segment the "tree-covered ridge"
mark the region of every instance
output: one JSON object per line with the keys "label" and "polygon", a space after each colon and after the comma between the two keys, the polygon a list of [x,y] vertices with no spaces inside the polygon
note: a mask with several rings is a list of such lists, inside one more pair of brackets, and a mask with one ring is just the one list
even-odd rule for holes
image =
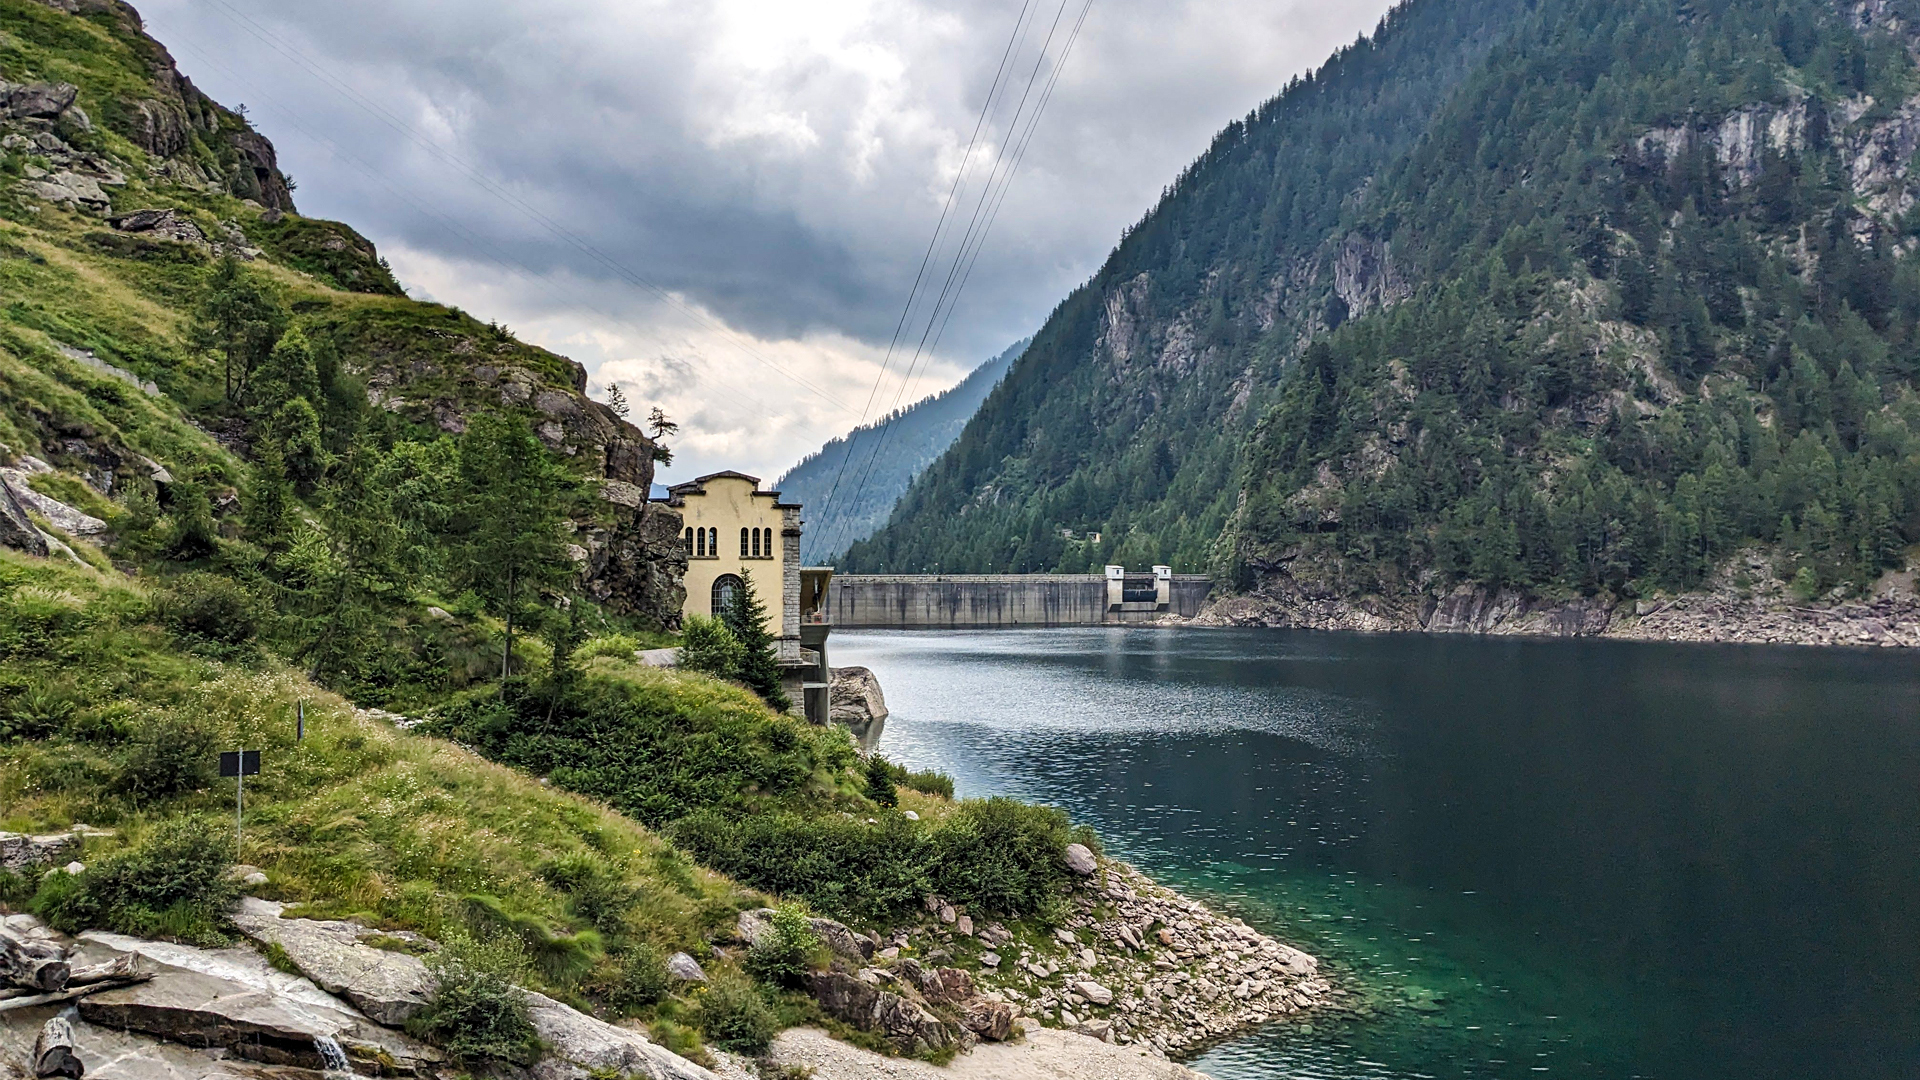
{"label": "tree-covered ridge", "polygon": [[854,542],[865,539],[885,523],[891,510],[915,478],[957,439],[964,426],[1028,344],[1024,339],[975,369],[955,387],[923,399],[829,442],[791,468],[773,485],[787,500],[806,507],[805,530],[802,537],[802,559],[811,564],[830,563]]}
{"label": "tree-covered ridge", "polygon": [[1435,107],[1526,7],[1518,0],[1404,4],[1390,13],[1373,36],[1356,42],[1216,138],[1211,148],[1172,184],[1162,202],[1127,233],[1096,277],[1063,301],[951,450],[916,481],[885,530],[841,560],[844,568],[955,571],[1081,569],[1115,561],[1203,566],[1233,510],[1237,447],[1270,401],[1272,387],[1298,336],[1323,318],[1323,305],[1288,284],[1315,276],[1314,264],[1356,192],[1422,135]]}
{"label": "tree-covered ridge", "polygon": [[[1427,595],[1463,583],[1618,597],[1693,586],[1740,546],[1762,544],[1805,596],[1869,582],[1920,538],[1920,413],[1913,394],[1920,292],[1906,171],[1920,117],[1907,11],[1900,4],[1584,2],[1533,4],[1430,111],[1432,125],[1387,156],[1330,211],[1319,247],[1290,266],[1235,259],[1219,241],[1294,205],[1255,186],[1263,168],[1221,164],[1222,147],[1258,142],[1255,128],[1232,128],[1037,339],[1077,343],[1051,383],[1101,384],[1112,402],[1150,395],[1138,416],[1097,431],[1064,423],[1068,401],[1020,368],[862,557],[896,569],[1077,569],[1095,558],[1209,568],[1241,588],[1295,585],[1320,596]],[[1204,332],[1212,324],[1268,365],[1230,383],[1207,365]],[[1118,272],[1141,234],[1160,221],[1189,223],[1132,277]],[[1464,7],[1432,0],[1397,10],[1368,51],[1378,53],[1407,25]],[[1070,434],[1118,448],[1113,461],[1065,452],[1046,470],[1033,452]],[[1128,455],[1147,465],[1123,500],[1095,478],[1125,472]],[[1062,531],[1107,526],[1102,552],[1076,551]],[[1237,431],[1194,425],[1207,408],[1248,417]],[[1189,486],[1196,457],[1211,464],[1214,488]],[[1241,196],[1206,205],[1194,178]],[[1018,454],[990,436],[1024,423]],[[936,506],[962,523],[940,537]],[[1224,285],[1244,269],[1263,290]],[[1314,81],[1334,94],[1337,62]],[[1158,356],[1115,344],[1155,342]]]}

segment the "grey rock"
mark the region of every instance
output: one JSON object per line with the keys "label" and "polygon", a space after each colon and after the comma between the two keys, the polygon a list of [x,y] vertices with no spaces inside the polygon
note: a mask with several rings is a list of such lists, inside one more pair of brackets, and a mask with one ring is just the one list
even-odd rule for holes
{"label": "grey rock", "polygon": [[605,1023],[538,993],[527,992],[525,996],[535,1031],[547,1053],[530,1071],[535,1080],[579,1080],[610,1075],[658,1080],[717,1080],[713,1073],[657,1045],[638,1032]]}
{"label": "grey rock", "polygon": [[1103,1006],[1111,1004],[1113,1000],[1113,994],[1111,990],[1096,982],[1089,980],[1082,980],[1072,984],[1072,989],[1093,1004]]}
{"label": "grey rock", "polygon": [[153,237],[186,244],[209,251],[213,248],[212,242],[195,222],[174,209],[146,209],[110,218],[109,223],[119,231],[149,235]]}
{"label": "grey rock", "polygon": [[1011,1008],[1005,1003],[985,998],[977,998],[966,1003],[962,1012],[962,1022],[968,1029],[984,1040],[998,1042],[1010,1038],[1012,1033],[1013,1016]]}
{"label": "grey rock", "polygon": [[63,170],[42,178],[25,180],[20,183],[25,191],[49,202],[74,204],[88,209],[104,211],[111,205],[111,200],[101,189],[97,179],[68,170]]}
{"label": "grey rock", "polygon": [[105,522],[28,487],[26,474],[20,470],[0,469],[0,482],[6,485],[20,506],[40,513],[54,527],[71,535],[92,536],[105,532],[108,526]]}
{"label": "grey rock", "polygon": [[47,83],[11,84],[0,82],[0,115],[8,119],[55,119],[72,107],[77,97],[78,87],[65,83]]}
{"label": "grey rock", "polygon": [[811,989],[816,1000],[827,1015],[862,1030],[881,1034],[903,1054],[921,1054],[946,1048],[955,1042],[955,1035],[935,1016],[923,1006],[904,996],[872,986],[854,976],[841,972],[815,972],[811,978]]}
{"label": "grey rock", "polygon": [[52,862],[77,850],[86,833],[76,830],[68,833],[34,835],[0,832],[0,868],[17,874]]}
{"label": "grey rock", "polygon": [[847,667],[832,669],[829,716],[832,722],[848,727],[859,738],[876,724],[883,724],[889,714],[879,682],[872,671],[864,667]]}
{"label": "grey rock", "polygon": [[708,982],[708,978],[701,966],[695,959],[685,952],[675,952],[667,960],[665,966],[670,977],[679,981],[704,983]]}
{"label": "grey rock", "polygon": [[[856,934],[844,924],[822,917],[812,917],[808,920],[810,928],[835,955],[857,962],[863,962],[873,955],[874,944],[870,939]],[[739,936],[751,945],[757,945],[772,929],[773,908],[762,908],[740,913],[736,926]]]}
{"label": "grey rock", "polygon": [[327,991],[345,997],[378,1024],[399,1027],[425,1007],[433,992],[436,982],[419,957],[365,946],[360,938],[374,934],[368,928],[349,922],[281,918],[282,905],[252,897],[243,897],[230,918],[236,927],[253,940],[278,945],[302,972]]}
{"label": "grey rock", "polygon": [[1076,843],[1067,845],[1065,853],[1067,866],[1073,872],[1082,876],[1091,876],[1097,871],[1097,863],[1091,851],[1086,846]]}
{"label": "grey rock", "polygon": [[[0,545],[41,557],[46,557],[50,550],[46,538],[27,516],[26,511],[13,495],[9,484],[0,483]],[[5,859],[4,841],[0,841],[0,860]]]}

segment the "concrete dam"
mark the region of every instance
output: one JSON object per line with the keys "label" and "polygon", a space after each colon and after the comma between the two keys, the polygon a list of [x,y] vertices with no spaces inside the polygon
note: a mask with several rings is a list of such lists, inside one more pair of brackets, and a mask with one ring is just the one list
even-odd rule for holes
{"label": "concrete dam", "polygon": [[842,629],[979,629],[1147,624],[1168,615],[1191,617],[1199,612],[1212,587],[1205,575],[1174,575],[1169,567],[1156,567],[1151,574],[1128,573],[1121,567],[1108,567],[1105,574],[1073,575],[837,575],[831,579],[828,609],[831,626]]}

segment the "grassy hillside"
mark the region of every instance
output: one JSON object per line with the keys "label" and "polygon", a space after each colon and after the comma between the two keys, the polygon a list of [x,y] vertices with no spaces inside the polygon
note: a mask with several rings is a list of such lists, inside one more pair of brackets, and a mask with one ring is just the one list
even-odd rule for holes
{"label": "grassy hillside", "polygon": [[[1916,290],[1909,152],[1916,94],[1914,21],[1901,4],[1550,1],[1509,10],[1458,0],[1412,0],[1376,33],[1223,134],[1124,242],[1097,278],[1065,303],[953,450],[918,483],[887,528],[843,561],[858,568],[1079,569],[1100,561],[1164,561],[1277,597],[1374,599],[1406,611],[1461,585],[1613,600],[1696,587],[1740,548],[1760,548],[1806,599],[1865,590],[1920,537],[1920,444],[1914,443]],[[1102,528],[1101,551],[1062,537]]]}

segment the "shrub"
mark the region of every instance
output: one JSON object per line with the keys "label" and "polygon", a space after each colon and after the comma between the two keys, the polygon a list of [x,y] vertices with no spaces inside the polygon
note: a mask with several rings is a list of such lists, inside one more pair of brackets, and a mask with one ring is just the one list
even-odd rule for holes
{"label": "shrub", "polygon": [[718,975],[701,996],[696,1010],[698,1024],[709,1040],[726,1049],[752,1055],[765,1053],[778,1026],[776,1017],[765,1001],[750,983],[736,977]]}
{"label": "shrub", "polygon": [[224,941],[220,928],[226,908],[238,897],[237,887],[228,877],[233,841],[211,823],[197,818],[176,818],[160,824],[138,846],[100,858],[81,875],[49,874],[30,904],[53,927],[72,934],[94,927],[146,937],[166,937],[201,943]]}
{"label": "shrub", "polygon": [[501,900],[490,895],[474,894],[464,898],[462,906],[467,922],[492,936],[518,939],[541,975],[552,982],[564,985],[574,984],[591,971],[604,953],[602,941],[596,930],[583,930],[575,934],[555,933],[542,917],[510,910]]}
{"label": "shrub", "polygon": [[641,942],[630,947],[621,958],[617,978],[606,994],[608,1003],[616,1009],[630,1013],[654,1004],[665,998],[670,987],[670,980],[661,951],[649,943]]}
{"label": "shrub", "polygon": [[601,656],[611,656],[631,660],[635,654],[642,649],[643,644],[637,636],[625,634],[614,634],[594,638],[581,645],[575,652],[576,659],[582,663]]}
{"label": "shrub", "polygon": [[158,800],[206,788],[215,781],[218,749],[214,737],[195,723],[162,716],[146,724],[132,742],[120,772],[121,787],[138,800]]}
{"label": "shrub", "polygon": [[870,826],[860,820],[784,813],[747,816],[705,812],[674,825],[674,840],[711,868],[766,892],[801,899],[815,909],[842,918],[885,922],[910,915],[930,888],[929,867],[933,854],[927,834],[920,825],[896,815]]}
{"label": "shrub", "polygon": [[793,904],[783,904],[774,910],[770,929],[748,952],[744,964],[747,971],[763,983],[784,988],[799,988],[812,968],[815,955],[821,948],[820,938],[813,931],[804,912]]}
{"label": "shrub", "polygon": [[687,618],[683,631],[683,642],[679,655],[679,667],[725,679],[738,678],[746,658],[745,648],[723,621],[695,615]]}
{"label": "shrub", "polygon": [[901,782],[904,786],[924,794],[936,796],[951,800],[955,791],[953,779],[948,775],[935,771],[907,772]]}
{"label": "shrub", "polygon": [[866,771],[866,796],[877,805],[888,808],[896,807],[898,803],[895,769],[883,758],[876,754],[868,760]]}
{"label": "shrub", "polygon": [[40,737],[66,724],[75,714],[75,706],[72,700],[56,690],[40,687],[0,703],[0,741]]}
{"label": "shrub", "polygon": [[1064,851],[1071,838],[1068,817],[1058,809],[1027,804],[1008,798],[966,801],[933,835],[937,854],[931,866],[936,892],[979,909],[1010,916],[1033,914],[1049,919],[1055,917],[1068,880]]}
{"label": "shrub", "polygon": [[445,1049],[459,1064],[471,1066],[494,1062],[522,1065],[531,1064],[540,1049],[524,995],[515,983],[525,972],[525,957],[511,939],[497,939],[484,943],[461,936],[452,936],[425,962],[439,984],[425,1008],[408,1023],[409,1031]]}
{"label": "shrub", "polygon": [[258,631],[258,608],[252,596],[231,579],[211,573],[194,572],[177,579],[159,602],[159,612],[165,625],[177,635],[221,644],[238,645],[253,640]]}

